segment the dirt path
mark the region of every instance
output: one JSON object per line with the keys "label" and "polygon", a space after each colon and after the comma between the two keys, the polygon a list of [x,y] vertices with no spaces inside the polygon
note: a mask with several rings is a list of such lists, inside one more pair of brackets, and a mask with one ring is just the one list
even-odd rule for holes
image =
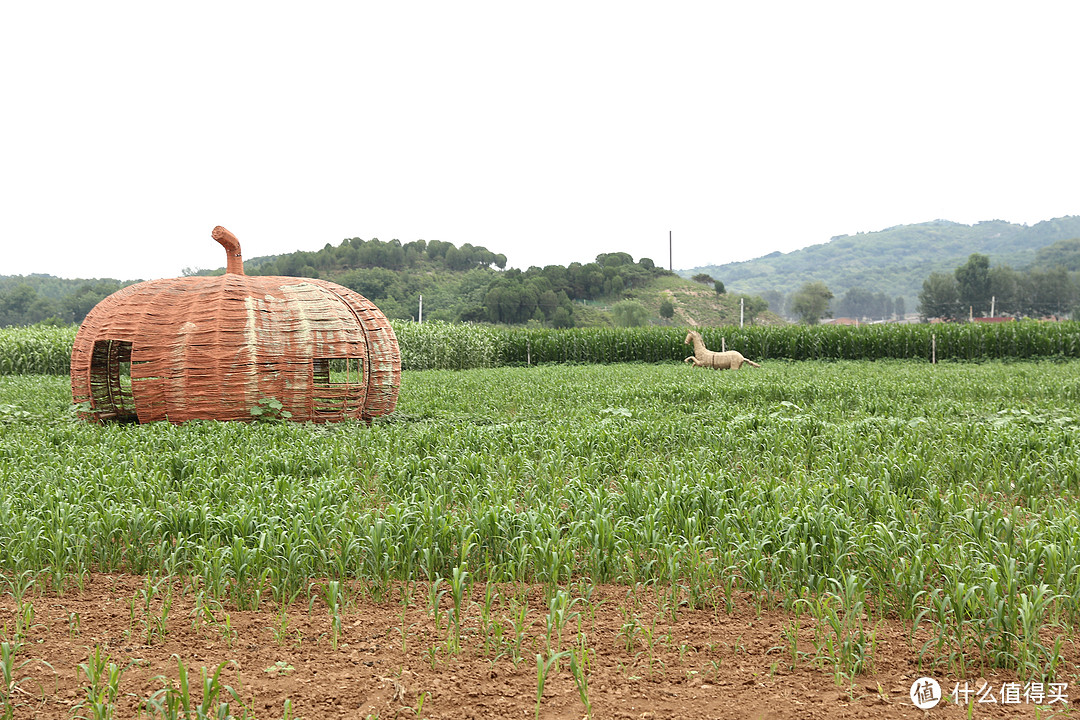
{"label": "dirt path", "polygon": [[698,323],[677,300],[674,294],[671,290],[664,290],[663,292],[672,303],[676,315],[688,325],[692,327],[698,327]]}

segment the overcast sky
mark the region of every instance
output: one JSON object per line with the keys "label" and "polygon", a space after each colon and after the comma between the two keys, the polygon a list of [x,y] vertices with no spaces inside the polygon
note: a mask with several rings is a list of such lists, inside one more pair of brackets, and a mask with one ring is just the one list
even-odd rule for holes
{"label": "overcast sky", "polygon": [[351,237],[472,243],[506,255],[512,267],[591,261],[600,252],[624,251],[668,265],[668,232],[673,231],[675,269],[742,260],[828,241],[829,237],[942,218],[967,223],[996,219],[1027,224],[1080,212],[1080,130],[1077,109],[1079,3],[1071,2],[557,2],[538,3],[7,2],[0,8],[0,238],[0,274],[48,273],[66,277],[156,278],[224,265],[224,252],[209,237],[216,224],[238,235],[246,257],[317,248]]}

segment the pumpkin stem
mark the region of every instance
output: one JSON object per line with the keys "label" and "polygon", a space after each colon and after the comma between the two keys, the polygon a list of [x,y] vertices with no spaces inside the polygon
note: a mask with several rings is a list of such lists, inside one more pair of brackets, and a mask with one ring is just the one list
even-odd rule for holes
{"label": "pumpkin stem", "polygon": [[226,273],[244,275],[244,271],[242,258],[240,244],[236,236],[222,226],[216,226],[212,232],[213,239],[223,246],[226,250],[227,256],[227,264]]}

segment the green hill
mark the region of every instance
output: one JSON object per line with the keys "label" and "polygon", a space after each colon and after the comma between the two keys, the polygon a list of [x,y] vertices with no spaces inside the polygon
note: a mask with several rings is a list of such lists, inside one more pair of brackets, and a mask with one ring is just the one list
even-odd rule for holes
{"label": "green hill", "polygon": [[889,228],[881,231],[833,237],[829,242],[786,253],[776,252],[750,261],[701,267],[679,272],[685,277],[704,272],[724,282],[728,290],[759,295],[774,292],[787,296],[806,282],[821,280],[838,297],[851,288],[862,288],[891,297],[904,296],[908,308],[915,309],[921,284],[932,271],[950,273],[973,253],[989,255],[992,264],[1024,268],[1056,255],[1044,252],[1045,258],[1038,258],[1039,251],[1060,241],[1080,237],[1080,216],[1067,216],[1027,226],[994,220],[968,225],[943,220]]}
{"label": "green hill", "polygon": [[673,305],[674,315],[669,324],[685,326],[713,327],[727,325],[738,325],[740,321],[740,300],[743,300],[743,322],[747,325],[771,325],[785,322],[778,316],[767,310],[767,303],[759,297],[742,295],[733,293],[717,294],[712,286],[686,280],[677,276],[657,278],[644,287],[630,291],[628,297],[639,302],[646,307],[654,318],[659,316],[661,304],[666,300]]}
{"label": "green hill", "polygon": [[[322,249],[259,257],[245,261],[245,272],[250,275],[277,275],[326,279],[357,291],[373,301],[391,319],[419,319],[422,298],[424,320],[483,322],[511,325],[533,323],[555,327],[612,325],[618,313],[617,304],[628,299],[639,303],[633,316],[636,323],[661,323],[660,308],[665,299],[672,303],[676,315],[668,323],[715,325],[739,322],[739,298],[715,294],[714,290],[676,276],[646,257],[636,261],[627,253],[603,253],[590,262],[506,270],[506,256],[466,243],[459,247],[440,241],[388,242],[350,238],[337,245],[326,243]],[[126,283],[115,281],[70,281],[48,276],[0,276],[0,326],[43,322],[79,322],[97,301]],[[747,299],[746,323],[767,306],[758,298]],[[183,274],[214,275],[225,271],[221,268],[214,270],[185,270]]]}

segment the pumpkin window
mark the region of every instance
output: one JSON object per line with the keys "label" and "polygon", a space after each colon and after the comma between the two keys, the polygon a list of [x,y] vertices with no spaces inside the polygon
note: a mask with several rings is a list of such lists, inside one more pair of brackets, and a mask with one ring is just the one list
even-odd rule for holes
{"label": "pumpkin window", "polygon": [[359,410],[362,403],[364,390],[363,379],[362,358],[314,358],[313,363],[313,411],[319,415],[349,415]]}
{"label": "pumpkin window", "polygon": [[94,341],[92,350],[90,368],[90,386],[91,404],[99,420],[125,423],[137,421],[131,385],[130,371],[132,342],[111,339]]}

